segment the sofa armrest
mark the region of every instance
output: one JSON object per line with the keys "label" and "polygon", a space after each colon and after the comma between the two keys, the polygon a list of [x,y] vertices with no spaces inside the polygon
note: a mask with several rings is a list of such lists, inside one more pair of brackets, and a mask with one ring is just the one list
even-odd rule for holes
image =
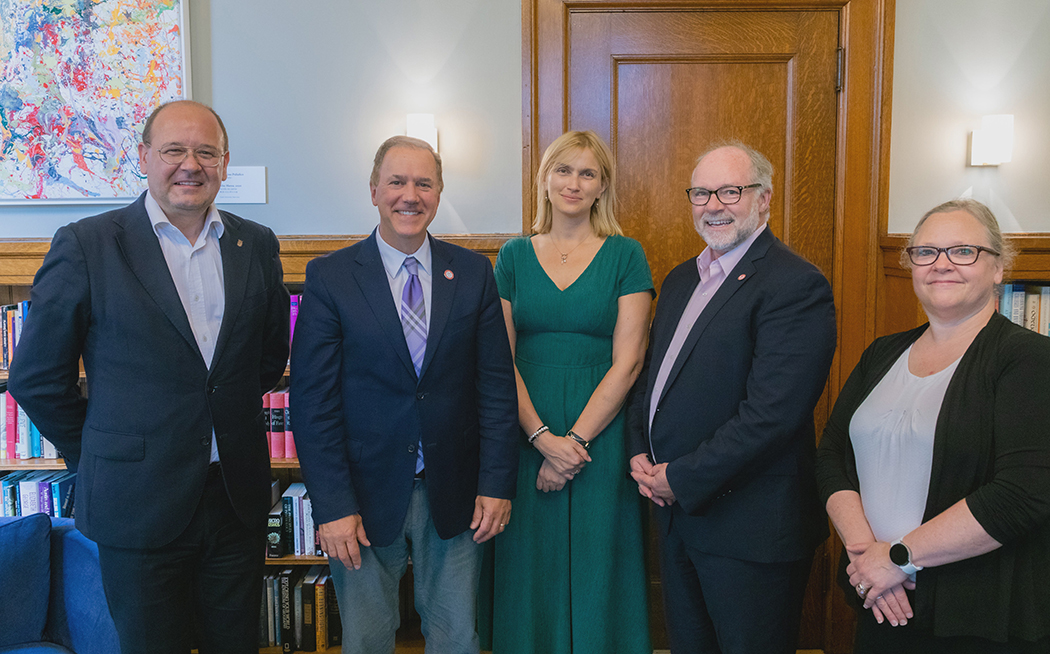
{"label": "sofa armrest", "polygon": [[77,530],[72,519],[55,517],[52,521],[51,548],[51,595],[46,632],[50,641],[63,645],[77,654],[110,654],[120,651],[118,638],[107,604],[101,578],[97,546]]}

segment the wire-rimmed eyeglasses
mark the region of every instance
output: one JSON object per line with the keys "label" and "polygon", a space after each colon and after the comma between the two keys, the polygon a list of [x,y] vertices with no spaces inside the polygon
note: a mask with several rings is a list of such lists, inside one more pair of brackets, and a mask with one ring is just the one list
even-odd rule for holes
{"label": "wire-rimmed eyeglasses", "polygon": [[167,146],[163,148],[156,149],[162,161],[169,165],[181,165],[191,153],[200,166],[212,168],[219,166],[225,153],[219,152],[209,147],[199,148],[188,148],[177,146]]}

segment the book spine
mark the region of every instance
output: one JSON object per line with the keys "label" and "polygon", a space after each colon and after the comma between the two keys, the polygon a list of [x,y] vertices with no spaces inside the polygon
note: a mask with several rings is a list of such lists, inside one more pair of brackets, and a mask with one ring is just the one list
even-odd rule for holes
{"label": "book spine", "polygon": [[329,576],[326,581],[325,588],[326,595],[325,597],[328,610],[328,642],[330,648],[342,644],[342,627],[339,615],[338,599],[336,594],[334,580]]}
{"label": "book spine", "polygon": [[1038,287],[1028,286],[1025,292],[1025,305],[1024,326],[1030,330],[1039,332],[1039,321],[1040,313],[1039,309],[1040,297],[1040,290]]}
{"label": "book spine", "polygon": [[1010,318],[1015,324],[1023,326],[1024,322],[1025,294],[1023,284],[1014,284],[1011,295],[1012,303],[1012,308]]}
{"label": "book spine", "polygon": [[286,390],[281,393],[284,397],[284,419],[283,424],[285,436],[285,440],[284,444],[285,450],[285,456],[288,458],[297,458],[297,451],[295,445],[290,414],[291,414],[290,399],[290,393]]}
{"label": "book spine", "polygon": [[19,458],[24,459],[32,458],[31,436],[28,417],[23,408],[20,405],[17,410],[16,420],[17,428],[17,440],[16,444]]}
{"label": "book spine", "polygon": [[17,404],[13,397],[9,393],[5,391],[5,423],[7,450],[10,458],[14,459],[18,458],[16,443],[17,437]]}
{"label": "book spine", "polygon": [[314,589],[315,600],[317,650],[322,652],[328,649],[329,645],[327,633],[327,613],[325,597],[325,592],[327,575],[323,573],[317,579]]}
{"label": "book spine", "polygon": [[290,344],[293,339],[296,321],[299,311],[299,307],[302,295],[298,294],[292,294],[290,297],[290,307],[289,330]]}
{"label": "book spine", "polygon": [[286,551],[284,547],[283,532],[283,502],[278,501],[269,514],[267,520],[267,558],[278,558],[284,556]]}
{"label": "book spine", "polygon": [[300,645],[302,651],[312,652],[317,650],[317,641],[315,611],[315,588],[316,580],[312,575],[309,581],[304,581],[301,594],[302,600],[302,639]]}
{"label": "book spine", "polygon": [[287,553],[294,553],[293,514],[294,498],[289,495],[282,496],[282,538],[284,551]]}
{"label": "book spine", "polygon": [[290,584],[292,572],[290,569],[284,571],[280,576],[280,598],[281,620],[281,639],[282,651],[286,652],[290,652],[294,651],[294,641],[291,588]]}
{"label": "book spine", "polygon": [[273,452],[277,452],[274,458],[287,458],[287,453],[285,449],[284,420],[284,394],[277,392],[271,393],[271,428],[273,435]]}
{"label": "book spine", "polygon": [[1050,286],[1042,286],[1040,289],[1040,314],[1039,333],[1045,335],[1050,336]]}
{"label": "book spine", "polygon": [[269,646],[273,647],[277,645],[277,625],[275,619],[275,604],[274,583],[275,579],[273,575],[268,575],[265,580],[264,587],[266,592],[267,602],[267,618]]}

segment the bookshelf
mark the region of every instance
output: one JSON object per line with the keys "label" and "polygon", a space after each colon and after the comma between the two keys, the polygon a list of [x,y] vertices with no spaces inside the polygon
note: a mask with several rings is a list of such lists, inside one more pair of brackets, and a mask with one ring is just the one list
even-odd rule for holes
{"label": "bookshelf", "polygon": [[[50,247],[50,238],[32,239],[0,239],[0,304],[11,304],[29,298],[33,279]],[[312,259],[363,240],[367,235],[345,236],[299,236],[281,237],[281,257],[286,284],[297,293],[304,281],[306,265]],[[402,627],[398,636],[398,651],[422,651],[422,640],[418,632],[418,617],[413,616],[412,577],[410,569],[401,583],[401,599]],[[460,234],[456,235],[436,235],[441,239],[481,253],[494,262],[499,249],[505,242],[518,234],[497,234],[479,235]],[[36,458],[22,460],[0,459],[0,473],[25,470],[65,470],[65,460]],[[301,481],[298,458],[273,458],[270,463],[274,479],[279,479],[283,489],[292,481]],[[265,558],[267,572],[276,572],[278,568],[325,565],[329,562],[325,556],[286,556],[278,558]],[[418,640],[421,647],[404,650],[402,632],[406,632],[410,640]],[[275,654],[283,650],[279,647],[261,647],[260,654]],[[326,654],[335,654],[341,650],[339,646],[322,651]],[[0,370],[0,383],[8,379],[7,370]]]}

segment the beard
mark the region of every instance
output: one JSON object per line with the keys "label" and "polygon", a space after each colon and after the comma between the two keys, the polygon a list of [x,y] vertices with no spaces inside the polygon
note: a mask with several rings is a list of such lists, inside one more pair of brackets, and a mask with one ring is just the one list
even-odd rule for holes
{"label": "beard", "polygon": [[[699,220],[694,220],[694,226],[696,230],[710,248],[720,253],[728,252],[743,242],[761,226],[761,217],[758,211],[757,203],[752,202],[749,213],[743,218],[736,217],[725,209],[717,212],[704,212]],[[708,221],[715,221],[722,219],[734,220],[728,230],[721,228],[717,230],[708,225]]]}

